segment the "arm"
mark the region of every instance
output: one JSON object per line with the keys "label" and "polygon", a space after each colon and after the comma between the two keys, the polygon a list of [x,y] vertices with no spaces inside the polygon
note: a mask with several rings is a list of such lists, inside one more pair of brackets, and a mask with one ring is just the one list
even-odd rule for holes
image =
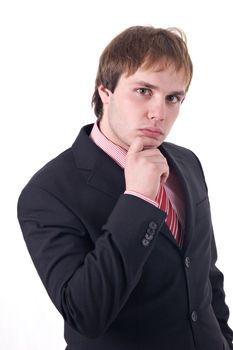
{"label": "arm", "polygon": [[[164,213],[150,204],[134,196],[128,195],[122,195],[98,235],[99,237],[94,245],[91,239],[88,230],[77,215],[71,211],[69,207],[53,194],[33,185],[28,185],[21,194],[18,205],[18,217],[28,249],[38,272],[50,297],[66,321],[79,332],[89,337],[95,337],[103,334],[117,316],[140,279],[143,267],[153,248],[158,232],[166,217]],[[154,238],[147,247],[141,243],[151,222],[157,224]]]}

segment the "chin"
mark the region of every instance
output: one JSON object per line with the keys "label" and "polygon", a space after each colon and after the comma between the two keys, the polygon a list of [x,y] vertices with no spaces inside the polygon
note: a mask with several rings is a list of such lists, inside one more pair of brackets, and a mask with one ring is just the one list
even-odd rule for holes
{"label": "chin", "polygon": [[154,140],[152,141],[156,141],[156,142],[155,146],[153,143],[151,146],[149,144],[146,148],[156,147],[157,148],[161,145],[163,141],[159,140],[152,139]]}

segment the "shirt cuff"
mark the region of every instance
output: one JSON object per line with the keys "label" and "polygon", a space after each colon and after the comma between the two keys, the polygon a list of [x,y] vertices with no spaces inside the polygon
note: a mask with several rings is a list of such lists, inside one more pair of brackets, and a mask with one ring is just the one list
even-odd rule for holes
{"label": "shirt cuff", "polygon": [[126,194],[133,195],[142,199],[158,208],[159,208],[159,204],[155,201],[137,192],[133,191],[125,191],[124,194]]}

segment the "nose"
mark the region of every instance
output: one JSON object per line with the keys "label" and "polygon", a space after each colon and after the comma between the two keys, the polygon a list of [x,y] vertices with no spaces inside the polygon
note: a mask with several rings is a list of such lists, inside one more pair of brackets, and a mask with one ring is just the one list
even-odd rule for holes
{"label": "nose", "polygon": [[165,119],[166,108],[164,99],[160,98],[156,97],[158,98],[153,99],[153,101],[151,100],[149,105],[148,112],[148,118],[150,119],[154,119],[160,121]]}

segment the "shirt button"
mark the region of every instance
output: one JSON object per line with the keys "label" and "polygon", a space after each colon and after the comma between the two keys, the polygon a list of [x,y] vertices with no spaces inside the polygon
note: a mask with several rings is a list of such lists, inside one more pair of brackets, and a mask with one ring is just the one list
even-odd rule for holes
{"label": "shirt button", "polygon": [[188,269],[190,266],[190,264],[191,262],[189,257],[186,257],[185,260],[185,265]]}
{"label": "shirt button", "polygon": [[197,312],[195,311],[194,310],[191,314],[191,318],[193,322],[197,322]]}

